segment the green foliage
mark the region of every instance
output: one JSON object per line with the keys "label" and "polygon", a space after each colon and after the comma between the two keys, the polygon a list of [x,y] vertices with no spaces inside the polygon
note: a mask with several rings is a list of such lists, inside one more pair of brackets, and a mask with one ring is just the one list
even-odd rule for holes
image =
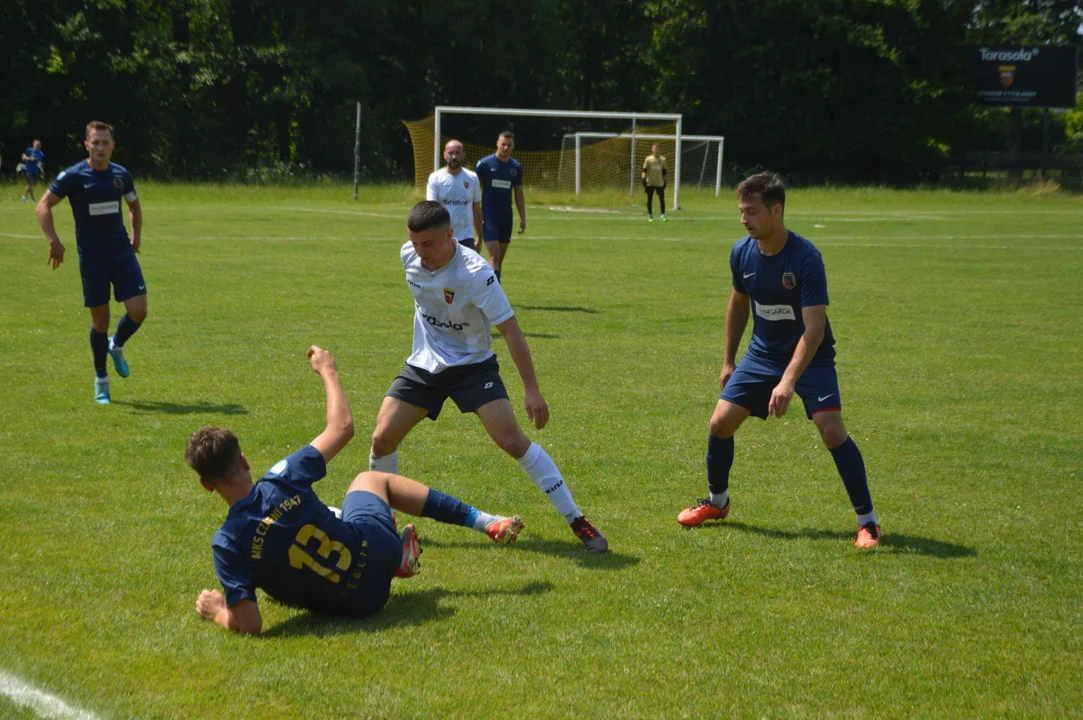
{"label": "green foliage", "polygon": [[[302,3],[280,0],[48,0],[7,0],[0,13],[0,140],[9,151],[37,135],[44,140],[52,169],[81,159],[81,128],[91,118],[107,119],[119,127],[117,159],[142,177],[222,180],[283,163],[322,175],[351,170],[355,104],[362,103],[362,171],[368,180],[408,177],[413,155],[400,121],[427,116],[436,104],[683,112],[686,131],[727,135],[727,156],[737,169],[766,165],[806,179],[905,181],[935,177],[946,160],[941,148],[962,146],[982,130],[983,111],[972,108],[967,72],[957,57],[960,42],[1078,42],[1079,8],[1063,0],[977,2],[973,0],[719,0],[596,0],[448,0],[444,2],[349,0]],[[555,149],[569,124],[516,119],[523,149]],[[455,118],[453,132],[473,137],[496,135],[508,119]]]}

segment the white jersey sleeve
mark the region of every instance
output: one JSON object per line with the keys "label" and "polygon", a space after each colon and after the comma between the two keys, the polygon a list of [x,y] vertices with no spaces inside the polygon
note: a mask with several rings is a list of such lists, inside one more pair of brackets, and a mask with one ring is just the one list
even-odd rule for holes
{"label": "white jersey sleeve", "polygon": [[426,194],[426,200],[431,201],[440,201],[439,192],[438,172],[433,172],[428,176]]}
{"label": "white jersey sleeve", "polygon": [[482,312],[493,326],[497,325],[511,318],[514,314],[506,295],[494,274],[491,270],[489,273],[480,273],[474,276],[474,290],[471,300]]}

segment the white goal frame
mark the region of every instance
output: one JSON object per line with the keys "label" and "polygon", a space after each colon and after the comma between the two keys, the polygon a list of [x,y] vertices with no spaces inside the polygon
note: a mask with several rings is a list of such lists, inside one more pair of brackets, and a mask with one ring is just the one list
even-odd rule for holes
{"label": "white goal frame", "polygon": [[[718,159],[715,177],[715,197],[719,197],[721,188],[722,163],[724,154],[724,136],[704,135],[647,134],[627,133],[612,133],[579,132],[566,134],[564,138],[575,137],[575,191],[576,195],[580,194],[581,184],[581,138],[600,138],[604,139],[619,138],[626,138],[630,139],[632,163],[630,185],[630,194],[634,194],[636,170],[635,155],[635,144],[637,139],[650,140],[676,140],[676,153],[680,153],[681,142],[685,140],[705,142],[709,145],[714,142],[718,142]],[[680,157],[675,158],[674,179],[675,189],[679,183]],[[704,156],[704,169],[708,156]]]}
{"label": "white goal frame", "polygon": [[[670,113],[606,112],[563,110],[549,110],[514,108],[499,108],[456,106],[436,106],[434,113],[434,140],[433,171],[439,170],[441,159],[441,121],[443,115],[456,114],[544,117],[632,120],[633,134],[636,122],[642,120],[667,121],[676,123],[675,176],[672,205],[674,209],[679,209],[681,148],[682,136],[682,115]],[[577,175],[577,195],[578,191],[578,173]]]}

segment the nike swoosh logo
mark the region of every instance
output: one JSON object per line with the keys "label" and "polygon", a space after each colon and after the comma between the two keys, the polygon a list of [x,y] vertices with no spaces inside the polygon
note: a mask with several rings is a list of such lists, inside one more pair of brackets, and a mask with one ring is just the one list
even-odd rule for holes
{"label": "nike swoosh logo", "polygon": [[142,285],[137,288],[140,290],[145,290],[145,285]]}
{"label": "nike swoosh logo", "polygon": [[753,273],[747,274],[743,274],[743,278],[746,279],[747,279],[755,275],[756,274],[755,272]]}
{"label": "nike swoosh logo", "polygon": [[85,189],[88,188],[92,187],[94,184],[95,183],[92,183],[88,184],[84,184],[83,186]]}
{"label": "nike swoosh logo", "polygon": [[819,397],[817,398],[819,402],[822,402],[827,399],[833,396],[835,394],[833,393],[832,393],[825,396]]}

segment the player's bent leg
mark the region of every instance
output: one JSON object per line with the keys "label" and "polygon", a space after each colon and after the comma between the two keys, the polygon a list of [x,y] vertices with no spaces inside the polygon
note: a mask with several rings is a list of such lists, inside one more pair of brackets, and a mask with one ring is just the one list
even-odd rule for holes
{"label": "player's bent leg", "polygon": [[855,442],[848,435],[839,410],[827,410],[814,413],[813,418],[821,437],[831,453],[854,509],[858,523],[858,534],[854,545],[860,548],[873,548],[879,544],[882,534],[874,512],[863,457]]}
{"label": "player's bent leg", "polygon": [[486,430],[497,446],[516,459],[523,457],[530,447],[531,442],[519,426],[510,402],[506,399],[495,399],[481,406],[475,410]]}
{"label": "player's bent leg", "polygon": [[123,301],[124,303],[127,315],[136,323],[141,323],[145,321],[148,313],[147,295],[144,293],[137,296],[129,298]]}
{"label": "player's bent leg", "polygon": [[485,239],[485,246],[489,259],[490,264],[496,272],[502,270],[502,262],[504,254],[505,245],[496,240],[491,240]]}
{"label": "player's bent leg", "polygon": [[732,465],[734,453],[734,443],[733,436],[739,427],[752,414],[749,409],[719,398],[711,418],[706,461],[709,494],[696,504],[681,511],[678,515],[678,522],[685,527],[696,527],[709,520],[721,520],[726,518],[730,511],[730,500],[728,494],[729,475]]}
{"label": "player's bent leg", "polygon": [[403,438],[423,419],[430,413],[427,409],[415,406],[394,397],[386,396],[383,401],[372,437],[370,456],[370,469],[383,471],[397,474],[397,449]]}

